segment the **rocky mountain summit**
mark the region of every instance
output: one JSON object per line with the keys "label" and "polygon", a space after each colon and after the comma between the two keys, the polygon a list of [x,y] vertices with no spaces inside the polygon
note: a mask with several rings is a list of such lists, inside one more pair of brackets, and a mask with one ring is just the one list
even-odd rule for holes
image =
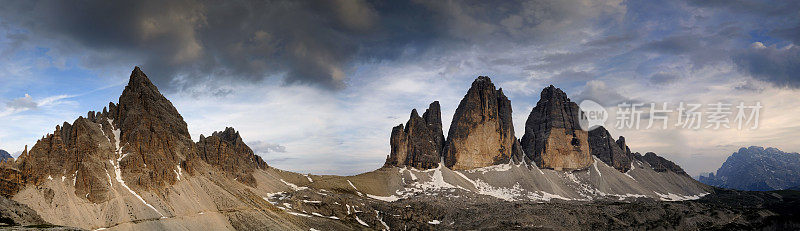
{"label": "rocky mountain summit", "polygon": [[[127,182],[126,187],[158,190],[175,183],[179,173],[184,171],[191,172],[185,162],[197,154],[195,146],[189,135],[186,123],[171,103],[158,90],[137,66],[132,72],[129,82],[119,99],[119,104],[111,103],[100,112],[89,111],[86,117],[80,117],[71,124],[66,122],[56,127],[54,132],[40,139],[30,150],[25,150],[15,163],[15,168],[21,171],[22,178],[20,183],[38,185],[47,180],[55,178],[68,179],[75,182],[75,194],[82,196],[95,203],[104,202],[114,197],[108,193],[113,186],[109,172],[116,172],[116,176]],[[16,192],[3,192],[12,195]]]}
{"label": "rocky mountain summit", "polygon": [[[295,225],[270,209],[269,204],[247,188],[257,187],[258,178],[263,176],[268,167],[243,141],[233,127],[203,138],[195,144],[190,137],[186,123],[171,102],[164,97],[141,70],[137,66],[131,73],[130,78],[117,103],[111,103],[100,112],[91,111],[72,122],[56,126],[54,133],[43,136],[30,150],[26,148],[17,160],[0,164],[0,193],[33,208],[49,223],[93,229],[114,227],[128,230],[132,224],[149,229],[196,229],[201,227],[212,229],[250,229],[254,226],[264,229],[298,229]],[[202,214],[214,212],[200,220],[185,222],[189,214]]]}
{"label": "rocky mountain summit", "polygon": [[390,141],[391,150],[390,154],[387,158],[385,165],[390,166],[404,167],[406,166],[424,169],[436,168],[441,161],[443,148],[445,141],[442,129],[441,115],[439,102],[435,101],[429,105],[421,118],[415,109],[412,110],[410,117],[404,128],[403,123],[392,129]]}
{"label": "rocky mountain summit", "polygon": [[652,152],[648,152],[643,156],[638,152],[632,154],[633,158],[642,161],[646,162],[653,167],[654,171],[661,172],[669,171],[688,176],[684,170],[679,166],[673,162],[662,157]]}
{"label": "rocky mountain summit", "polygon": [[765,148],[756,146],[752,146],[747,148],[741,148],[728,157],[721,167],[717,170],[716,174],[712,173],[708,177],[703,176],[699,177],[699,181],[706,184],[730,189],[760,191],[777,190],[800,186],[800,154],[784,152],[776,148]]}
{"label": "rocky mountain summit", "polygon": [[[622,172],[627,172],[631,167],[631,161],[632,157],[629,148],[626,146],[618,144],[604,127],[601,126],[588,132],[588,141],[592,155],[596,156],[600,160],[609,165]],[[620,139],[624,144],[624,137],[620,137]],[[623,148],[625,148],[623,152]]]}
{"label": "rocky mountain summit", "polygon": [[562,90],[551,85],[542,90],[541,98],[531,112],[526,123],[526,135],[520,140],[515,138],[511,116],[511,104],[500,88],[496,89],[490,78],[485,76],[478,76],[458,106],[446,140],[442,133],[440,105],[438,101],[432,103],[421,117],[414,108],[406,125],[400,124],[392,129],[390,144],[391,150],[383,166],[410,167],[421,169],[429,169],[437,167],[440,160],[444,160],[447,167],[454,170],[470,170],[514,161],[518,163],[534,163],[540,168],[568,171],[586,169],[593,163],[592,155],[623,173],[631,169],[633,159],[652,165],[656,171],[670,171],[681,174],[686,174],[679,166],[653,153],[641,154],[631,152],[622,135],[616,141],[605,128],[601,126],[589,132],[582,130],[578,124],[579,108]]}
{"label": "rocky mountain summit", "polygon": [[223,131],[214,133],[208,137],[201,135],[197,144],[198,153],[201,159],[213,166],[217,167],[227,173],[232,174],[235,179],[254,188],[256,184],[253,171],[257,169],[264,169],[268,167],[261,157],[255,154],[242,140],[240,135],[233,127],[228,127]]}
{"label": "rocky mountain summit", "polygon": [[588,141],[588,132],[580,129],[578,117],[580,109],[576,103],[572,102],[562,90],[550,85],[541,92],[541,97],[531,112],[525,124],[525,133],[521,139],[521,143],[527,157],[535,162],[539,167],[560,170],[567,170],[584,169],[590,166],[593,162]]}
{"label": "rocky mountain summit", "polygon": [[490,78],[485,76],[479,76],[472,84],[456,110],[448,134],[444,151],[444,160],[447,167],[456,170],[472,169],[510,162],[513,157],[521,158],[523,154],[514,132],[510,100],[504,95],[502,89],[496,89]]}

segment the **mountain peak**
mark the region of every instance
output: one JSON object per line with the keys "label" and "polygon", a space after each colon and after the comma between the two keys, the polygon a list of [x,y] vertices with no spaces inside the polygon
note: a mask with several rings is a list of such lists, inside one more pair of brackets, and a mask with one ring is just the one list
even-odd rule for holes
{"label": "mountain peak", "polygon": [[391,151],[384,165],[402,167],[408,166],[418,168],[427,169],[437,167],[441,159],[441,151],[444,144],[444,137],[441,125],[441,118],[438,101],[429,104],[429,108],[424,111],[423,118],[419,116],[417,110],[413,109],[408,121],[405,125],[401,124],[393,128],[390,138],[390,145]]}
{"label": "mountain peak", "polygon": [[574,170],[589,167],[593,160],[590,155],[590,148],[588,142],[588,132],[580,129],[578,115],[580,109],[576,103],[572,102],[562,90],[551,85],[542,90],[540,99],[530,113],[525,125],[525,133],[522,138],[521,143],[528,158],[536,162],[539,167],[560,170]]}
{"label": "mountain peak", "polygon": [[540,103],[556,100],[559,101],[570,102],[570,99],[569,99],[564,91],[552,85],[549,85],[549,86],[543,89],[540,96]]}
{"label": "mountain peak", "polygon": [[125,89],[127,90],[129,89],[133,91],[147,93],[152,94],[161,95],[157,88],[150,80],[144,72],[143,72],[137,65],[131,73],[128,84]]}
{"label": "mountain peak", "polygon": [[462,170],[471,169],[509,162],[513,158],[522,158],[522,150],[517,147],[512,121],[512,110],[510,101],[501,91],[496,89],[490,78],[486,76],[478,76],[458,106],[449,129],[444,151],[444,160],[447,167],[456,170]]}
{"label": "mountain peak", "polygon": [[114,127],[120,130],[119,145],[122,153],[130,153],[129,157],[122,160],[123,164],[123,175],[128,172],[124,165],[136,170],[137,178],[143,178],[137,182],[148,188],[157,188],[172,182],[175,177],[172,173],[180,162],[186,160],[195,153],[194,144],[190,137],[187,124],[172,103],[159,92],[157,88],[139,67],[135,67],[131,74],[129,82],[120,96],[118,105],[109,105],[114,113],[111,117]]}
{"label": "mountain peak", "polygon": [[250,147],[245,144],[242,140],[239,133],[233,127],[226,127],[224,131],[219,131],[215,132],[210,136],[202,138],[196,143],[198,150],[199,157],[208,163],[232,175],[236,180],[252,187],[256,187],[256,181],[252,173],[255,169],[264,169],[268,167],[261,157],[255,154]]}
{"label": "mountain peak", "polygon": [[212,133],[212,136],[217,136],[221,138],[223,140],[230,142],[234,142],[242,139],[241,138],[241,137],[238,131],[237,131],[232,127],[225,127],[227,128],[223,131],[217,131]]}

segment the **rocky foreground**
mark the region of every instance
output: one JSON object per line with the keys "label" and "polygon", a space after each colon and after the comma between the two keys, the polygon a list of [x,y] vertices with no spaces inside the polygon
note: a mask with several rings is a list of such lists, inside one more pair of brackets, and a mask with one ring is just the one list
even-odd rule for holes
{"label": "rocky foreground", "polygon": [[[389,229],[412,230],[756,230],[798,230],[800,226],[800,191],[745,192],[715,188],[714,193],[697,200],[669,202],[646,199],[632,201],[598,200],[589,202],[554,200],[546,203],[525,201],[510,202],[489,196],[476,195],[456,190],[415,197],[390,203],[373,200],[364,200],[352,195],[320,195],[307,190],[283,194],[274,197],[273,203],[282,204],[308,212],[310,217],[325,219],[327,213],[354,214],[359,219],[350,221],[349,228],[385,230]],[[341,206],[340,201],[347,201],[359,207]]]}

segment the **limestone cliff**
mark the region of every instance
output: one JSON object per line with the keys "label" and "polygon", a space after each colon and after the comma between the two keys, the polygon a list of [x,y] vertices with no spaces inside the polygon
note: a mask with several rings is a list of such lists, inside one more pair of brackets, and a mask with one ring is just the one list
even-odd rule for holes
{"label": "limestone cliff", "polygon": [[440,106],[438,100],[429,105],[429,107],[424,113],[421,118],[414,108],[405,127],[401,124],[393,128],[390,140],[391,152],[385,163],[386,166],[392,166],[403,167],[407,166],[424,169],[434,168],[438,166],[442,157],[441,153],[445,140],[442,129]]}
{"label": "limestone cliff", "polygon": [[500,89],[496,89],[489,77],[481,76],[475,80],[456,110],[449,131],[444,151],[445,165],[454,170],[473,169],[503,163],[507,163],[513,158],[520,158],[522,154],[516,139],[512,122],[512,111],[510,102]]}
{"label": "limestone cliff", "polygon": [[588,143],[588,132],[580,129],[578,117],[579,110],[578,105],[570,100],[562,90],[551,85],[543,90],[540,99],[532,110],[525,124],[525,133],[522,138],[521,143],[527,157],[534,161],[541,168],[560,170],[570,170],[587,168],[593,161],[590,155],[590,149]]}

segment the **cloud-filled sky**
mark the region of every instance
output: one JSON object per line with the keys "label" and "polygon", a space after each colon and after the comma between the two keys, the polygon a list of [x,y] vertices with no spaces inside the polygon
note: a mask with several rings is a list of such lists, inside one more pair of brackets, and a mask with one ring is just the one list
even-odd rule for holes
{"label": "cloud-filled sky", "polygon": [[678,163],[691,174],[714,171],[737,148],[752,145],[776,147],[788,152],[800,152],[800,144],[794,140],[800,133],[800,46],[800,1],[599,1],[579,0],[557,1],[379,1],[351,0],[301,1],[150,1],[11,1],[0,6],[0,139],[0,147],[16,155],[64,121],[70,122],[90,110],[99,110],[110,102],[116,102],[133,67],[138,64],[183,115],[194,139],[231,126],[240,131],[245,141],[272,166],[292,171],[321,174],[356,174],[380,167],[389,151],[390,128],[407,120],[412,108],[423,110],[434,100],[441,101],[445,135],[456,107],[475,77],[486,75],[511,98],[516,132],[521,138],[528,114],[538,100],[541,89],[551,84],[563,89],[575,101],[594,99],[613,113],[621,102],[670,104],[673,108],[680,102],[705,104],[722,103],[762,104],[758,129],[687,129],[671,126],[666,129],[614,129],[614,117],[606,124],[613,136],[623,135],[634,152],[653,151]]}

